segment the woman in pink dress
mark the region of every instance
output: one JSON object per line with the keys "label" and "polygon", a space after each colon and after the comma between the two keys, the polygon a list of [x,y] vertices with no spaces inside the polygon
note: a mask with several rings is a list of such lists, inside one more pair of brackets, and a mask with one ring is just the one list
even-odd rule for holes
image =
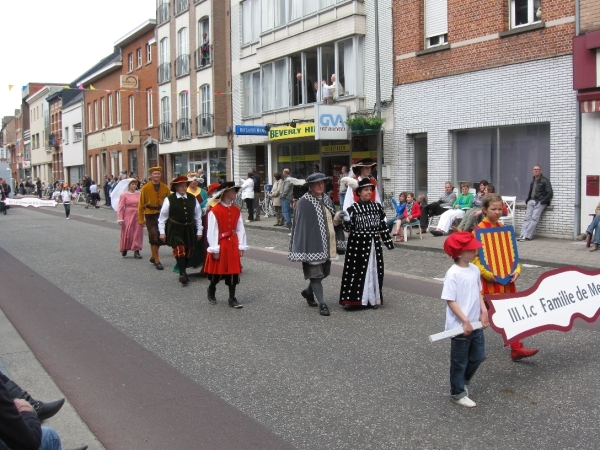
{"label": "woman in pink dress", "polygon": [[120,248],[123,258],[127,255],[127,250],[134,250],[134,259],[142,259],[140,252],[143,242],[143,226],[139,225],[138,214],[138,206],[140,198],[140,191],[136,192],[137,186],[137,180],[133,179],[128,186],[128,191],[122,193],[119,199],[118,212],[118,219],[117,223],[121,225]]}

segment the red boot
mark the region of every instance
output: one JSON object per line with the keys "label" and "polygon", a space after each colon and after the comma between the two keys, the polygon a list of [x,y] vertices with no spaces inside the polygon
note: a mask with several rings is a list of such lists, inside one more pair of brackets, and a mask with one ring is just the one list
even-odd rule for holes
{"label": "red boot", "polygon": [[517,361],[526,358],[530,357],[538,353],[538,349],[536,348],[528,349],[524,348],[522,343],[520,341],[515,343],[511,344],[511,357],[513,361]]}

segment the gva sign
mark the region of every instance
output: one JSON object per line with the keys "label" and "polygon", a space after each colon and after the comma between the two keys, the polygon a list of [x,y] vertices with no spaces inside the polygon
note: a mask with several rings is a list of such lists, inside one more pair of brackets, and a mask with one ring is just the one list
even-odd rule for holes
{"label": "gva sign", "polygon": [[323,105],[315,105],[315,116],[317,119],[317,125],[315,131],[315,138],[323,140],[348,140],[348,132],[346,124],[347,116],[347,111],[346,107]]}

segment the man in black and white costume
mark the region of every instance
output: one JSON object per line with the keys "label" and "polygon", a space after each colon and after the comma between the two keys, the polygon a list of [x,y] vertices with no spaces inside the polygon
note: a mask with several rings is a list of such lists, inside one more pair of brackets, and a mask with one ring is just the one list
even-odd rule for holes
{"label": "man in black and white costume", "polygon": [[344,212],[337,212],[330,198],[324,194],[326,176],[322,173],[318,172],[310,175],[306,178],[310,191],[303,195],[297,203],[295,210],[288,260],[298,262],[302,262],[304,277],[310,281],[309,286],[300,293],[310,306],[319,306],[319,313],[324,316],[329,316],[330,312],[324,300],[322,280],[330,274],[331,260],[337,259],[338,253],[343,254],[345,250],[345,236],[341,224]]}
{"label": "man in black and white costume", "polygon": [[381,242],[391,251],[394,246],[386,224],[386,217],[382,205],[371,200],[375,187],[369,178],[363,178],[360,182],[350,181],[349,185],[359,197],[358,201],[354,202],[343,216],[344,224],[344,230],[350,233],[348,240],[339,301],[342,306],[370,306],[376,309],[383,303],[382,288],[384,272],[384,265]]}

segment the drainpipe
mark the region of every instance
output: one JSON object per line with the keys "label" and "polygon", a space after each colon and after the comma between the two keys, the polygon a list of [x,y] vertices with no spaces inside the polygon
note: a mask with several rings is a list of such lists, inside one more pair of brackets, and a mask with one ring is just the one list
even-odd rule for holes
{"label": "drainpipe", "polygon": [[[581,161],[582,157],[581,155],[582,151],[581,144],[581,115],[579,103],[576,99],[576,120],[575,143],[576,156],[575,154],[576,184],[575,212],[574,223],[574,238],[580,233],[581,221],[581,191],[582,187],[581,174]],[[580,0],[575,0],[575,22],[576,30],[575,34],[577,37],[580,33]]]}
{"label": "drainpipe", "polygon": [[[380,69],[379,31],[379,23],[378,0],[374,0],[374,23],[375,45],[376,92],[376,101],[375,112],[377,117],[381,119],[381,92]],[[383,203],[384,195],[384,186],[382,173],[382,131],[380,128],[377,138],[377,150],[378,188],[381,200]]]}

